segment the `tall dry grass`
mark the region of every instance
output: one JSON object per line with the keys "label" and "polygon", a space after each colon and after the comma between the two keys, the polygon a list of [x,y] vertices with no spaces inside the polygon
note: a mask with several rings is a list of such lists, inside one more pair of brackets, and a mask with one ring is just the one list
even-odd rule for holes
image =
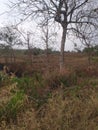
{"label": "tall dry grass", "polygon": [[[42,75],[35,75],[37,76],[31,78],[27,77],[15,80],[15,81],[20,80],[19,85],[21,86],[15,86],[17,87],[19,92],[23,90],[25,96],[24,97],[26,96],[26,100],[22,108],[25,110],[18,111],[16,116],[17,120],[11,121],[11,117],[9,123],[4,120],[3,119],[0,123],[0,130],[98,130],[98,84],[97,71],[94,70],[96,69],[89,68],[89,72],[87,67],[84,71],[81,67],[78,71],[66,72],[63,73],[65,74],[52,73],[54,74],[47,74],[42,77],[40,76]],[[42,98],[43,102],[38,102],[40,103],[40,107],[35,108],[33,103],[35,102],[30,100],[29,101],[28,94],[30,94],[29,96],[35,97],[33,96],[37,94],[41,95],[36,98],[38,99]],[[20,102],[21,100],[19,99],[15,102],[16,106],[18,101],[21,106]],[[50,96],[49,97],[45,96],[46,92],[48,94],[49,92]],[[47,102],[43,101],[47,98]],[[32,87],[32,92],[34,92],[35,93],[31,93],[31,89]],[[12,87],[10,93],[13,89],[13,87]],[[11,108],[13,108],[13,105],[11,105]],[[14,94],[14,99],[16,99]],[[37,89],[37,91],[33,91]],[[18,98],[17,94],[16,97]],[[87,73],[86,71],[87,68]],[[87,75],[84,74],[86,73]],[[96,75],[96,80],[95,78]]]}
{"label": "tall dry grass", "polygon": [[[84,98],[82,94],[81,98],[71,96],[67,97],[64,98],[63,92],[58,91],[54,94],[53,95],[51,99],[49,99],[49,101],[46,107],[46,108],[42,110],[42,113],[41,119],[39,119],[41,130],[97,130],[98,128],[98,109],[98,97],[96,93],[92,90],[91,95],[89,95],[88,99]],[[87,91],[84,93],[88,93]],[[44,110],[44,113],[43,111]]]}
{"label": "tall dry grass", "polygon": [[90,87],[86,87],[82,88],[81,90],[81,88],[74,94],[73,95],[74,91],[69,90],[66,92],[65,92],[61,89],[59,89],[53,93],[51,98],[49,99],[47,104],[45,104],[39,109],[37,111],[32,108],[28,109],[26,112],[22,113],[17,116],[17,122],[16,124],[10,123],[10,125],[6,125],[6,123],[4,122],[2,122],[1,128],[0,130],[98,130],[98,89]]}

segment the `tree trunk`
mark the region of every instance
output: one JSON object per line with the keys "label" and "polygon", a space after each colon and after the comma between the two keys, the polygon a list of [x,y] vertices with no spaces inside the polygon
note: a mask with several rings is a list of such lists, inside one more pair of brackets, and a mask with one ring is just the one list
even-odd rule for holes
{"label": "tree trunk", "polygon": [[67,31],[66,27],[62,27],[63,30],[62,35],[61,44],[60,57],[60,72],[63,72],[64,68],[64,51],[66,39],[66,35]]}

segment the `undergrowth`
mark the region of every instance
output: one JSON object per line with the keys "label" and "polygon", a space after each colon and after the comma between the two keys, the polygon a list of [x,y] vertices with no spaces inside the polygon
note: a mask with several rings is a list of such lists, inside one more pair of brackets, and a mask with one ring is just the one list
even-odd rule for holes
{"label": "undergrowth", "polygon": [[[10,94],[9,95],[5,94],[4,96],[9,98],[4,104],[3,101],[1,106],[0,104],[0,130],[33,130],[97,130],[98,128],[98,80],[97,75],[95,79],[94,75],[90,76],[96,71],[90,72],[87,71],[88,77],[85,70],[82,74],[83,69],[79,69],[81,70],[69,71],[71,72],[61,74],[57,72],[47,73],[42,75],[42,74],[37,73],[33,75],[30,77],[26,76],[21,78],[18,78],[14,77],[14,78],[10,80],[11,85],[15,83],[15,88],[8,85],[1,87],[0,91],[3,92],[4,87],[5,87],[5,89],[9,88],[8,90]],[[5,78],[2,82],[2,83],[6,81],[6,79]],[[93,70],[90,67],[91,71]]]}

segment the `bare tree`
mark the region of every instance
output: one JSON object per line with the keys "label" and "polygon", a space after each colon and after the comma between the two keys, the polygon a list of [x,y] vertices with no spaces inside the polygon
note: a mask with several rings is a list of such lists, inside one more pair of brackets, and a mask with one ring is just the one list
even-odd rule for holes
{"label": "bare tree", "polygon": [[61,47],[60,50],[60,70],[62,71],[64,67],[64,51],[66,39],[68,32],[71,31],[73,32],[76,31],[79,33],[79,31],[76,26],[79,25],[85,25],[94,26],[96,25],[96,21],[98,17],[97,18],[96,8],[98,4],[98,2],[95,1],[97,0],[15,0],[15,2],[10,3],[12,4],[11,7],[16,10],[17,9],[18,9],[20,14],[24,16],[21,20],[22,21],[26,20],[26,19],[31,17],[32,18],[37,19],[37,22],[41,22],[40,21],[44,15],[44,14],[48,14],[46,16],[46,21],[45,18],[43,22],[44,24],[47,20],[48,17],[49,22],[55,21],[59,23],[61,25],[62,29]]}
{"label": "bare tree", "polygon": [[[49,22],[48,18],[45,23],[46,24],[41,24],[41,26],[40,26],[42,34],[41,37],[42,42],[44,42],[45,46],[46,62],[47,68],[49,64],[49,55],[51,47],[51,45],[53,45],[56,41],[57,32],[55,31],[55,27],[49,23]],[[47,18],[45,17],[44,17],[45,19]]]}
{"label": "bare tree", "polygon": [[92,50],[94,46],[98,44],[97,41],[98,43],[98,30],[96,29],[95,31],[95,27],[91,26],[89,24],[87,25],[80,25],[82,26],[77,25],[77,28],[78,32],[75,32],[77,37],[78,34],[78,37],[80,40],[83,46],[87,48],[88,60],[90,66],[91,64],[91,59],[93,50],[92,52]]}
{"label": "bare tree", "polygon": [[[8,26],[1,28],[0,35],[0,39],[1,43],[0,46],[2,46],[2,49],[6,51],[4,52],[8,52],[10,53],[11,61],[11,62],[15,62],[15,55],[14,50],[14,46],[18,46],[18,45],[22,44],[22,41],[21,41],[19,33],[17,32],[16,31],[13,27],[14,26]],[[7,57],[8,57],[8,53],[7,53]]]}
{"label": "bare tree", "polygon": [[[27,44],[28,50],[28,54],[30,61],[32,67],[33,57],[32,51],[33,47],[33,43],[32,44],[31,46],[30,42],[32,34],[31,32],[27,32]],[[33,40],[31,41],[33,42]]]}
{"label": "bare tree", "polygon": [[30,62],[30,63],[32,67],[33,57],[33,50],[34,42],[33,44],[34,40],[34,33],[31,31],[30,30],[28,31],[22,30],[24,29],[19,29],[16,27],[15,29],[19,32],[23,40],[23,44],[28,50],[28,58]]}

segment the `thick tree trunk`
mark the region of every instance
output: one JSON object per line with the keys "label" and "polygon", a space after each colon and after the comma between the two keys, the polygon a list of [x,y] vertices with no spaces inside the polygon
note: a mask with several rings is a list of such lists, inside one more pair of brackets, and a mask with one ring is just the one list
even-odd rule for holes
{"label": "thick tree trunk", "polygon": [[62,27],[63,30],[62,35],[61,44],[60,57],[60,72],[63,72],[64,68],[64,51],[66,39],[66,35],[67,31],[66,27]]}

